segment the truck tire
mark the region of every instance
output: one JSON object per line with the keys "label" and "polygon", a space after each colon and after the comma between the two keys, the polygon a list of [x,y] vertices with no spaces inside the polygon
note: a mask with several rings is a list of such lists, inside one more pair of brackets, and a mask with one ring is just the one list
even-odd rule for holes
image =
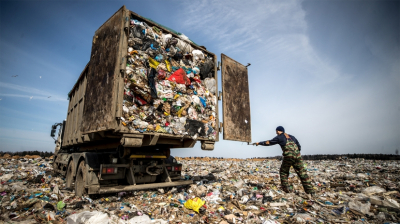
{"label": "truck tire", "polygon": [[86,170],[85,161],[81,161],[78,167],[78,170],[76,175],[75,188],[75,196],[81,197],[82,196],[87,193],[85,188],[86,178]]}
{"label": "truck tire", "polygon": [[74,174],[73,171],[73,162],[71,161],[68,166],[66,174],[66,186],[67,188],[71,188],[72,186]]}

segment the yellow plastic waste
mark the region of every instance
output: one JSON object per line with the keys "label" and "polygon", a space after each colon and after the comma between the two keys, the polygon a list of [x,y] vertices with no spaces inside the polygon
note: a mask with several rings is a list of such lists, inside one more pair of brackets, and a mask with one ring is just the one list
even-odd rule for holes
{"label": "yellow plastic waste", "polygon": [[156,132],[162,133],[166,133],[166,130],[163,128],[158,124],[157,123],[156,129],[155,127]]}
{"label": "yellow plastic waste", "polygon": [[148,57],[150,67],[155,68],[153,69],[157,69],[157,67],[160,63],[157,61],[149,57],[149,59]]}
{"label": "yellow plastic waste", "polygon": [[171,72],[171,66],[169,61],[167,60],[165,60],[165,62],[168,72]]}
{"label": "yellow plastic waste", "polygon": [[177,112],[178,117],[181,117],[182,116],[182,112],[187,108],[183,107]]}
{"label": "yellow plastic waste", "polygon": [[197,197],[193,199],[190,199],[184,203],[184,207],[188,209],[191,209],[196,212],[199,213],[199,209],[205,204],[205,201],[203,201],[199,198]]}

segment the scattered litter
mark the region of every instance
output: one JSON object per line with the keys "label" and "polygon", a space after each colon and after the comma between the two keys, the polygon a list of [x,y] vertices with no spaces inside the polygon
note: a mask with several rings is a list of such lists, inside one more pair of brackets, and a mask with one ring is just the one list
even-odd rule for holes
{"label": "scattered litter", "polygon": [[[280,190],[279,169],[282,161],[276,160],[248,159],[176,158],[182,165],[182,179],[189,179],[195,181],[192,185],[127,192],[93,196],[76,197],[74,191],[66,187],[65,179],[52,173],[52,158],[42,158],[38,156],[12,157],[7,154],[0,158],[0,198],[3,211],[0,220],[9,223],[109,223],[265,223],[355,223],[367,222],[372,223],[399,222],[400,207],[399,180],[400,176],[398,171],[400,167],[398,161],[388,161],[352,159],[346,161],[346,166],[339,160],[305,161],[314,188],[316,192],[315,196],[306,195],[298,178],[293,169],[289,177],[289,182],[293,189],[294,193],[285,193]],[[348,169],[347,165],[350,165],[356,169]],[[376,169],[377,163],[382,169]]]}

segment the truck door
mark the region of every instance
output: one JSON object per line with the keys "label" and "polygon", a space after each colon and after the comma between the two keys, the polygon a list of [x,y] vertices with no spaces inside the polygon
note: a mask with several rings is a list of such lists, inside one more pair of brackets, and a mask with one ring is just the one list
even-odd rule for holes
{"label": "truck door", "polygon": [[221,68],[222,88],[223,122],[223,140],[229,140],[247,142],[251,142],[251,130],[250,107],[248,75],[247,67],[221,53],[221,61],[222,65]]}
{"label": "truck door", "polygon": [[124,63],[124,58],[126,50],[126,38],[124,30],[125,24],[129,22],[129,18],[125,6],[123,6],[95,32],[93,39],[90,61],[88,65],[87,86],[84,101],[84,105],[82,123],[82,133],[88,133],[97,131],[114,129],[116,125],[116,111],[122,108],[122,105],[117,107],[118,97],[122,97],[123,92],[121,93],[119,86],[120,81],[123,80],[121,73],[121,69],[120,65]]}

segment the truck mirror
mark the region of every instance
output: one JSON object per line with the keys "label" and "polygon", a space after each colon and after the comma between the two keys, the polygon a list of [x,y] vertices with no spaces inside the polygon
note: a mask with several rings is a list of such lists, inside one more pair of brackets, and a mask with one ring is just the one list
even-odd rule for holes
{"label": "truck mirror", "polygon": [[53,127],[51,131],[51,137],[55,138],[53,137],[55,137],[56,128]]}

